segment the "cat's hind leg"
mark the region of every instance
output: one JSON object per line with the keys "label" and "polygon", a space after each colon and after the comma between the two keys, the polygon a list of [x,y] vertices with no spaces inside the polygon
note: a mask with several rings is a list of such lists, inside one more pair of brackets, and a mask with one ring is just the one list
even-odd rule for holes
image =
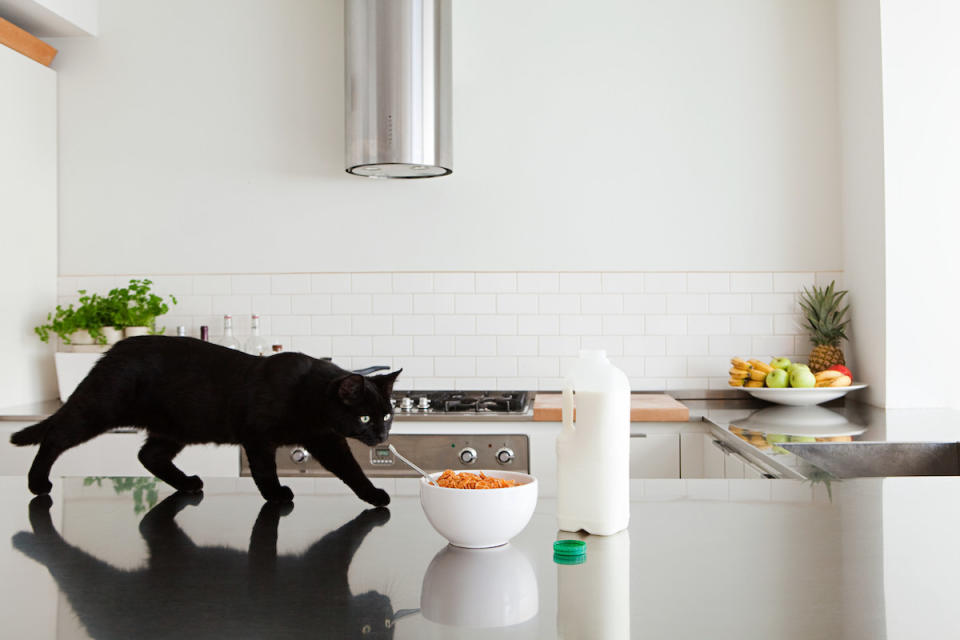
{"label": "cat's hind leg", "polygon": [[68,403],[55,414],[37,426],[43,425],[43,432],[40,441],[40,446],[28,473],[28,488],[36,495],[48,495],[52,487],[49,476],[53,464],[62,453],[110,429],[110,421],[96,417],[92,418],[84,413],[77,405]]}
{"label": "cat's hind leg", "polygon": [[197,493],[203,490],[203,481],[197,476],[187,476],[177,467],[173,463],[173,458],[182,450],[184,445],[175,441],[155,436],[150,434],[138,454],[138,458],[145,468],[156,477],[170,485],[179,491],[190,493]]}

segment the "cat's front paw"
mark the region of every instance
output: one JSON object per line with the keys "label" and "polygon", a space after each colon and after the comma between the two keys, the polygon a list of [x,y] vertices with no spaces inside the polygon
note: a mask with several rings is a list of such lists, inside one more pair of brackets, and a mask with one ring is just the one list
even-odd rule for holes
{"label": "cat's front paw", "polygon": [[389,505],[391,499],[388,493],[382,489],[376,489],[369,494],[363,497],[365,501],[377,507],[381,507]]}
{"label": "cat's front paw", "polygon": [[201,493],[204,485],[202,479],[195,475],[185,477],[179,485],[175,487],[178,491],[194,494]]}
{"label": "cat's front paw", "polygon": [[265,497],[269,502],[277,504],[292,503],[294,495],[291,489],[286,486],[281,486],[278,490],[270,495]]}
{"label": "cat's front paw", "polygon": [[29,476],[28,479],[28,489],[35,495],[40,496],[49,494],[52,489],[52,484],[47,477]]}

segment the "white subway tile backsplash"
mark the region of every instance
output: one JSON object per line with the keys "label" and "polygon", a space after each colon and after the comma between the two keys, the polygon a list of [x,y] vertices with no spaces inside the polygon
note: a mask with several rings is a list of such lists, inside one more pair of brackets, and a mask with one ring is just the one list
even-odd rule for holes
{"label": "white subway tile backsplash", "polygon": [[312,274],[310,278],[311,288],[310,290],[315,293],[324,293],[328,294],[349,293],[351,290],[351,278],[350,274],[338,273],[322,273],[320,274]]}
{"label": "white subway tile backsplash", "polygon": [[303,294],[311,292],[311,276],[308,274],[284,274],[282,275],[273,275],[271,278],[271,292],[277,294]]}
{"label": "white subway tile backsplash", "polygon": [[440,315],[435,318],[435,333],[438,335],[473,335],[477,333],[477,317],[472,315]]}
{"label": "white subway tile backsplash", "polygon": [[250,296],[220,296],[216,295],[211,298],[211,312],[216,315],[225,314],[234,315],[247,314],[251,314],[251,300]]}
{"label": "white subway tile backsplash", "polygon": [[311,318],[311,333],[314,335],[325,335],[329,336],[338,335],[349,335],[351,331],[351,317],[348,315],[318,315]]}
{"label": "white subway tile backsplash", "polygon": [[497,346],[496,337],[492,336],[457,336],[455,339],[455,351],[458,355],[475,356],[490,356],[497,355]]}
{"label": "white subway tile backsplash", "polygon": [[604,273],[602,276],[602,288],[604,292],[613,293],[641,293],[644,291],[643,286],[643,273]]}
{"label": "white subway tile backsplash", "polygon": [[233,275],[231,278],[231,289],[233,294],[244,294],[248,295],[255,294],[267,294],[271,293],[271,278],[267,275]]}
{"label": "white subway tile backsplash", "polygon": [[625,336],[623,339],[623,349],[624,355],[631,356],[661,356],[666,354],[666,336]]}
{"label": "white subway tile backsplash", "polygon": [[486,335],[509,336],[516,335],[518,328],[518,324],[517,317],[512,315],[482,315],[477,316],[476,333],[480,335]]}
{"label": "white subway tile backsplash", "polygon": [[687,291],[690,293],[726,293],[730,291],[730,274],[726,273],[690,273],[687,277]]}
{"label": "white subway tile backsplash", "polygon": [[[193,277],[193,293],[199,295],[227,295],[231,293],[231,276],[225,275],[198,275]],[[91,279],[87,278],[82,278],[84,284],[91,290],[97,291],[99,289],[94,285],[88,284]],[[108,287],[104,289],[105,293],[110,288]]]}
{"label": "white subway tile backsplash", "polygon": [[602,334],[602,316],[598,315],[576,315],[572,316],[560,316],[559,323],[559,331],[560,335],[573,336],[598,335]]}
{"label": "white subway tile backsplash", "polygon": [[502,294],[497,296],[496,303],[496,309],[499,314],[534,314],[538,312],[538,299],[536,295],[528,294]]}
{"label": "white subway tile backsplash", "polygon": [[455,296],[455,309],[456,313],[465,314],[476,314],[495,313],[497,309],[496,306],[496,296],[491,294],[460,294]]}
{"label": "white subway tile backsplash", "polygon": [[646,273],[644,276],[644,291],[650,293],[682,293],[687,291],[687,274],[683,273]]}
{"label": "white subway tile backsplash", "polygon": [[736,335],[769,335],[773,333],[773,317],[769,315],[736,315],[731,317],[731,334]]}
{"label": "white subway tile backsplash", "polygon": [[543,314],[576,313],[580,313],[580,296],[575,294],[546,294],[539,296],[539,312]]}
{"label": "white subway tile backsplash", "polygon": [[378,335],[389,335],[393,333],[393,328],[392,317],[388,315],[353,315],[351,330],[352,335],[360,336],[367,335],[371,336]]}
{"label": "white subway tile backsplash", "polygon": [[831,282],[836,281],[835,289],[844,289],[843,276],[843,272],[827,271],[823,271],[821,272],[816,272],[815,281],[816,285],[820,287],[825,287],[829,286]]}
{"label": "white subway tile backsplash", "polygon": [[497,337],[497,353],[501,356],[524,356],[537,355],[539,352],[537,336],[519,336],[511,335]]}
{"label": "white subway tile backsplash", "polygon": [[476,291],[480,293],[511,293],[517,291],[517,275],[514,273],[478,273],[476,276]]}
{"label": "white subway tile backsplash", "polygon": [[436,273],[434,276],[434,291],[442,293],[471,293],[475,291],[476,276],[472,273]]}
{"label": "white subway tile backsplash", "polygon": [[333,314],[368,314],[372,312],[372,297],[368,294],[335,294],[331,296],[332,310]]}
{"label": "white subway tile backsplash", "polygon": [[478,376],[493,377],[499,378],[518,375],[518,359],[514,357],[496,356],[498,357],[480,357],[476,358],[476,371]]}
{"label": "white subway tile backsplash", "polygon": [[[306,294],[308,295],[282,296],[288,300],[290,308],[289,312],[296,314],[318,315],[331,313],[332,309],[332,303],[330,294]],[[254,306],[260,307],[255,301]]]}
{"label": "white subway tile backsplash", "polygon": [[388,273],[354,273],[351,278],[351,292],[356,293],[389,293],[393,291],[392,284],[393,283],[392,274]]}
{"label": "white subway tile backsplash", "polygon": [[413,311],[417,314],[443,314],[454,313],[455,307],[455,297],[450,294],[415,294],[413,300]]}
{"label": "white subway tile backsplash", "polygon": [[602,279],[600,273],[559,273],[559,291],[562,293],[598,293],[602,291]]}
{"label": "white subway tile backsplash", "polygon": [[623,312],[623,296],[619,294],[589,294],[581,296],[581,311],[584,313],[609,314],[617,314]]}
{"label": "white subway tile backsplash", "polygon": [[420,293],[429,293],[433,291],[433,274],[427,273],[394,273],[392,286],[395,293],[403,293],[407,294]]}
{"label": "white subway tile backsplash", "polygon": [[[480,390],[490,390],[497,389],[497,379],[493,377],[458,377],[456,380],[455,389],[460,390],[469,390],[473,391]],[[528,389],[533,388],[528,386],[515,386],[511,387],[504,387],[504,389]]]}
{"label": "white subway tile backsplash", "polygon": [[461,377],[476,375],[477,364],[475,358],[469,357],[437,357],[435,360],[435,367],[436,375],[440,376]]}
{"label": "white subway tile backsplash", "polygon": [[559,317],[555,315],[522,315],[518,317],[518,335],[538,335],[542,336],[555,335],[559,334]]}
{"label": "white subway tile backsplash", "polygon": [[706,294],[671,294],[667,296],[667,314],[704,314],[708,312],[709,298]]}
{"label": "white subway tile backsplash", "polygon": [[[800,322],[797,292],[806,284],[826,285],[842,272],[709,272],[593,272],[448,272],[189,275],[149,276],[158,295],[176,294],[180,303],[158,322],[172,333],[179,324],[196,336],[202,323],[210,326],[212,336],[220,336],[224,312],[233,315],[236,336],[248,335],[250,312],[261,314],[261,331],[287,348],[319,356],[333,355],[340,366],[386,364],[406,369],[397,388],[522,388],[559,389],[582,349],[603,349],[623,368],[635,390],[725,388],[730,356],[767,357],[809,353],[810,347]],[[102,293],[128,282],[130,275],[64,276],[58,281],[59,299],[72,302],[81,288]]]}
{"label": "white subway tile backsplash", "polygon": [[393,321],[395,334],[400,335],[409,335],[413,336],[432,335],[435,333],[435,317],[432,315],[424,315],[402,315],[394,316]]}
{"label": "white subway tile backsplash", "polygon": [[666,296],[661,294],[626,294],[623,299],[623,312],[629,314],[662,314],[666,313]]}
{"label": "white subway tile backsplash", "polygon": [[517,291],[521,293],[557,293],[559,290],[559,274],[555,273],[517,273]]}

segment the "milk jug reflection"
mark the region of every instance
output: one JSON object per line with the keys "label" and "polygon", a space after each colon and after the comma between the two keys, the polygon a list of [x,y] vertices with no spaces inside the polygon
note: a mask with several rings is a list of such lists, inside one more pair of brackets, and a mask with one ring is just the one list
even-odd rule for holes
{"label": "milk jug reflection", "polygon": [[[628,530],[609,536],[583,536],[579,538],[587,541],[587,555],[584,564],[566,565],[557,565],[558,576],[557,627],[558,637],[566,639],[589,639],[600,638],[611,640],[630,638],[630,543]],[[559,538],[578,538],[570,534],[561,534]]]}
{"label": "milk jug reflection", "polygon": [[539,608],[538,582],[532,565],[524,554],[508,543],[502,546],[484,549],[466,549],[450,545],[443,548],[432,560],[424,577],[421,594],[421,612],[426,619],[440,624],[475,628],[505,627],[522,623],[535,617]]}
{"label": "milk jug reflection", "polygon": [[625,529],[629,521],[630,388],[626,375],[609,362],[604,351],[584,351],[564,384],[562,413],[563,427],[557,442],[558,468],[558,516],[560,529],[568,531],[584,530],[592,534],[609,535]]}

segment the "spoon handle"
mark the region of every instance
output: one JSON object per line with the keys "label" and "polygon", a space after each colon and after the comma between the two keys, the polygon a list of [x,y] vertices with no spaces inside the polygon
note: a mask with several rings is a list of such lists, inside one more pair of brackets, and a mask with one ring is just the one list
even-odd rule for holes
{"label": "spoon handle", "polygon": [[392,443],[388,447],[391,452],[398,458],[406,464],[426,478],[429,484],[436,485],[436,483],[432,480],[428,474],[419,467],[399,453]]}

